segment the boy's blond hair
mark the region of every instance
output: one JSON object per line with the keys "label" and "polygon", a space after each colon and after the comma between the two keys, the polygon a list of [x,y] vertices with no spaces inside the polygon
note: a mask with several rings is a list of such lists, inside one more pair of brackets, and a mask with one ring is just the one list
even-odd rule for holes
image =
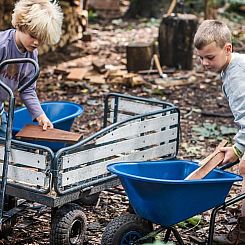
{"label": "boy's blond hair", "polygon": [[19,0],[15,5],[14,11],[12,15],[12,23],[13,27],[18,29],[21,31],[27,31],[31,35],[38,39],[40,42],[52,45],[57,43],[59,40],[62,32],[62,28],[63,14],[61,9],[55,0],[52,4],[49,0]]}
{"label": "boy's blond hair", "polygon": [[224,23],[220,21],[216,20],[204,20],[199,27],[194,37],[194,44],[197,49],[201,49],[207,45],[212,44],[210,43],[215,42],[218,47],[222,48],[224,47],[226,43],[231,43],[232,41],[232,36],[230,31],[227,25]]}

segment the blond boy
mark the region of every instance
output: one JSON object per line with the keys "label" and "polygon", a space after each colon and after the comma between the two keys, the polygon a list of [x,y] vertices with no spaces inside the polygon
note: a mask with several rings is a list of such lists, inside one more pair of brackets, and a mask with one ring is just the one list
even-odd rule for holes
{"label": "blond boy", "polygon": [[[63,15],[61,9],[55,1],[52,2],[48,0],[20,0],[15,5],[12,17],[12,25],[15,28],[0,32],[0,62],[1,62],[7,59],[20,58],[31,58],[38,62],[38,53],[37,49],[40,45],[45,43],[51,45],[55,44],[60,40]],[[34,73],[34,69],[33,65],[24,63],[26,64],[17,64],[5,66],[0,72],[0,79],[14,91],[31,79]],[[32,116],[32,119],[37,121],[43,128],[44,130],[54,127],[42,109],[36,93],[36,84],[34,84],[21,93],[19,95]],[[1,119],[0,132],[0,137],[5,137],[7,115],[5,111],[3,102],[8,98],[6,94],[1,88],[0,93],[0,115]]]}
{"label": "blond boy", "polygon": [[[232,36],[230,31],[226,24],[217,20],[206,20],[202,22],[197,31],[194,38],[194,43],[198,57],[200,57],[202,64],[206,70],[208,70],[220,73],[223,84],[223,91],[229,103],[230,108],[233,114],[235,123],[239,126],[239,130],[234,139],[234,145],[231,147],[224,147],[220,149],[225,153],[223,164],[236,161],[239,157],[240,161],[239,166],[240,173],[244,178],[242,186],[242,194],[245,190],[245,111],[245,54],[232,53]],[[241,215],[238,219],[237,224],[228,234],[214,237],[215,244],[245,244],[245,201],[243,201],[242,206]]]}

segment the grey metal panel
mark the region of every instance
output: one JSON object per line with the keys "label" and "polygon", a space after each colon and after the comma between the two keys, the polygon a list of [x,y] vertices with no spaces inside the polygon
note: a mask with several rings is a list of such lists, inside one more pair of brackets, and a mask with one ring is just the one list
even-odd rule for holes
{"label": "grey metal panel", "polygon": [[[34,186],[45,186],[45,179],[47,178],[45,173],[39,172],[37,170],[29,168],[18,167],[10,165],[8,167],[8,182],[16,182]],[[1,162],[0,165],[0,175],[2,172],[3,165]]]}
{"label": "grey metal panel", "polygon": [[[46,167],[46,156],[40,154],[36,154],[31,152],[14,149],[11,149],[10,160],[10,162],[17,164],[25,165],[25,166],[37,168],[41,169],[45,169]],[[2,160],[3,162],[4,158],[4,146],[0,145],[0,161]]]}
{"label": "grey metal panel", "polygon": [[177,142],[170,142],[172,143],[156,146],[145,150],[139,151],[135,151],[127,155],[121,155],[120,157],[116,157],[116,156],[112,159],[105,161],[101,161],[95,164],[88,165],[78,169],[73,170],[63,173],[61,173],[61,186],[65,186],[73,184],[95,177],[108,173],[107,169],[106,168],[108,164],[116,162],[129,161],[136,161],[157,159],[164,155],[173,155],[177,152],[175,152]]}

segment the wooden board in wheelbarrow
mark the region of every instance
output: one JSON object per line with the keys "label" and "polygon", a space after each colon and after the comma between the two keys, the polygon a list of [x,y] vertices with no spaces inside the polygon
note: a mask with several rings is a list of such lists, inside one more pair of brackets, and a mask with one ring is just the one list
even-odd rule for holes
{"label": "wooden board in wheelbarrow", "polygon": [[75,143],[79,141],[81,139],[82,135],[77,133],[67,131],[53,128],[54,129],[43,130],[41,126],[35,125],[26,125],[23,129],[16,134],[16,138],[22,139],[35,140],[43,140],[60,142],[64,142]]}

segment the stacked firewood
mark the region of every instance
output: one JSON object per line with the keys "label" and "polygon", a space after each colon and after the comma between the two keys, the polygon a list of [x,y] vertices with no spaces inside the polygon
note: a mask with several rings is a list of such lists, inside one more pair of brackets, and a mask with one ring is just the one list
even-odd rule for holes
{"label": "stacked firewood", "polygon": [[15,1],[16,0],[1,0],[0,3],[0,30],[3,30],[7,28],[11,27],[11,16],[13,8]]}
{"label": "stacked firewood", "polygon": [[[82,36],[82,30],[85,28],[81,26],[83,22],[84,24],[84,20],[81,19],[85,17],[82,15],[83,11],[80,8],[79,4],[74,4],[77,2],[75,1],[60,1],[60,6],[62,7],[64,14],[63,33],[60,41],[57,45],[53,46],[43,45],[43,46],[39,48],[39,54],[47,53],[48,52],[54,50],[58,47],[62,47],[70,42],[81,38]],[[11,28],[11,17],[14,5],[16,1],[17,0],[1,0],[0,3],[0,30],[4,30],[8,28]]]}
{"label": "stacked firewood", "polygon": [[71,5],[71,3],[66,1],[60,1],[60,4],[63,10],[64,16],[64,20],[62,30],[63,28],[63,33],[61,37],[60,41],[57,45],[53,46],[43,45],[39,50],[39,54],[48,53],[46,52],[54,50],[58,47],[62,47],[71,42],[78,39],[82,38],[81,14],[81,10],[79,4],[78,6],[74,4]]}

